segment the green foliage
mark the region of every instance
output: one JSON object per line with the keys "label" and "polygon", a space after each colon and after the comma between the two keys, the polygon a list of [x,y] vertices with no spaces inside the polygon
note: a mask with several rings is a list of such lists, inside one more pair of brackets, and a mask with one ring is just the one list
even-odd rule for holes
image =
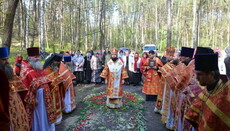
{"label": "green foliage", "polygon": [[[141,47],[145,44],[156,43],[155,33],[158,32],[158,47],[160,51],[164,51],[166,46],[167,36],[167,1],[159,0],[106,0],[105,8],[105,19],[104,23],[105,45],[101,45],[104,49],[107,45],[118,48],[122,47],[126,47],[137,50],[141,53]],[[46,27],[45,32],[45,39],[49,44],[49,48],[45,47],[45,50],[51,52],[56,52],[70,50],[74,51],[79,49],[85,52],[88,44],[88,49],[92,47],[97,51],[100,47],[100,23],[102,1],[96,0],[84,0],[84,4],[71,0],[63,0],[64,4],[60,1],[53,1],[47,2],[45,16]],[[229,44],[229,22],[230,0],[220,0],[218,1],[202,1],[200,16],[199,31],[199,46],[210,46],[213,48],[218,45],[222,49]],[[172,40],[171,45],[175,46],[179,48],[182,46],[188,46],[192,47],[193,11],[193,0],[173,0],[172,19]],[[25,17],[26,13],[20,14],[22,10],[18,8],[15,18],[13,39],[18,41],[25,41],[18,36],[24,36]],[[37,22],[34,21],[34,8],[32,5],[30,10],[28,10],[26,6],[22,4],[23,12],[30,11],[29,24],[29,41],[33,40],[32,39],[34,28],[34,22],[36,23],[35,40],[36,46],[38,46],[39,38],[39,17],[37,16]],[[0,19],[0,35],[2,35],[2,29],[4,20],[7,14],[6,12],[6,8],[2,8],[3,4],[7,3],[6,0],[0,0]],[[21,35],[18,34],[19,30],[19,22],[22,21]],[[63,37],[61,37],[61,25],[63,25]],[[20,20],[20,15],[22,15],[24,19]],[[61,48],[61,43],[64,43],[62,50]],[[158,11],[156,15],[156,3]],[[156,23],[156,16],[158,18],[158,23]],[[144,39],[144,43],[142,43],[142,35]],[[199,4],[199,1],[197,1],[197,8]],[[158,30],[156,32],[156,25]],[[73,44],[71,42],[73,37]],[[117,13],[116,18],[114,15]]]}

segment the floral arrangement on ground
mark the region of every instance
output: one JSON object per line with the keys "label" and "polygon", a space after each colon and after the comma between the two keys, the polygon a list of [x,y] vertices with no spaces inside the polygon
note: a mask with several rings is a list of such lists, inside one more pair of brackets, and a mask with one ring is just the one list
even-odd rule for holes
{"label": "floral arrangement on ground", "polygon": [[83,99],[83,103],[87,106],[81,110],[80,115],[77,119],[74,125],[73,125],[69,127],[69,131],[74,131],[91,130],[101,130],[105,131],[116,130],[120,130],[118,131],[125,130],[142,131],[146,130],[146,120],[142,112],[146,109],[143,106],[144,99],[140,95],[133,93],[128,92],[124,92],[124,95],[122,99],[123,103],[123,107],[118,109],[111,109],[107,108],[106,103],[106,94],[105,92],[101,92],[99,93],[91,94],[87,96]]}

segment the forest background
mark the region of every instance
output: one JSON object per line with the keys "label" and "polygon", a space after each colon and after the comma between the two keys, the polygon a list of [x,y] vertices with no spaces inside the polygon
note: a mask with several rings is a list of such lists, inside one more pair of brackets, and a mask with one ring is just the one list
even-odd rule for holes
{"label": "forest background", "polygon": [[182,46],[193,47],[204,46],[223,49],[230,44],[230,0],[0,0],[0,43],[4,46],[10,47],[12,56],[19,52],[25,54],[25,49],[29,47],[39,46],[42,51],[54,52],[71,50],[75,51],[79,49],[84,52],[92,48],[95,50],[103,49],[107,46],[119,48],[124,47],[137,50],[141,53],[141,48],[146,44],[156,44],[160,52],[164,51],[167,46],[174,46],[179,49]]}

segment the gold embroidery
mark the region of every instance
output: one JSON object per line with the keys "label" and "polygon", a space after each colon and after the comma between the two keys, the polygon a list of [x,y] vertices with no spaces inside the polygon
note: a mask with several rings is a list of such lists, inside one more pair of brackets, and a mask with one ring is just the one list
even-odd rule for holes
{"label": "gold embroidery", "polygon": [[202,119],[204,123],[204,127],[206,131],[213,131],[213,129],[212,129],[207,125],[206,120],[203,115],[202,118]]}
{"label": "gold embroidery", "polygon": [[216,114],[219,118],[220,119],[228,126],[230,127],[230,117],[229,119],[228,115],[224,114],[220,109],[219,110],[217,106],[216,108],[216,106],[212,101],[207,98],[209,97],[207,97],[202,93],[200,93],[199,96],[199,98],[203,100],[211,110],[214,114]]}

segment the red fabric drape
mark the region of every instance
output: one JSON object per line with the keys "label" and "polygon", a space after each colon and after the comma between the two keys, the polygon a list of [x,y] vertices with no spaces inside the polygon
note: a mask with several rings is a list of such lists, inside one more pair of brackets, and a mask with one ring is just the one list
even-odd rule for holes
{"label": "red fabric drape", "polygon": [[0,129],[9,130],[9,120],[10,122],[9,113],[9,88],[10,90],[9,85],[9,83],[5,73],[3,72],[5,71],[0,70],[0,82],[1,86],[0,97]]}
{"label": "red fabric drape", "polygon": [[139,58],[137,57],[138,58],[134,58],[134,71],[138,70],[137,69],[137,62]]}

